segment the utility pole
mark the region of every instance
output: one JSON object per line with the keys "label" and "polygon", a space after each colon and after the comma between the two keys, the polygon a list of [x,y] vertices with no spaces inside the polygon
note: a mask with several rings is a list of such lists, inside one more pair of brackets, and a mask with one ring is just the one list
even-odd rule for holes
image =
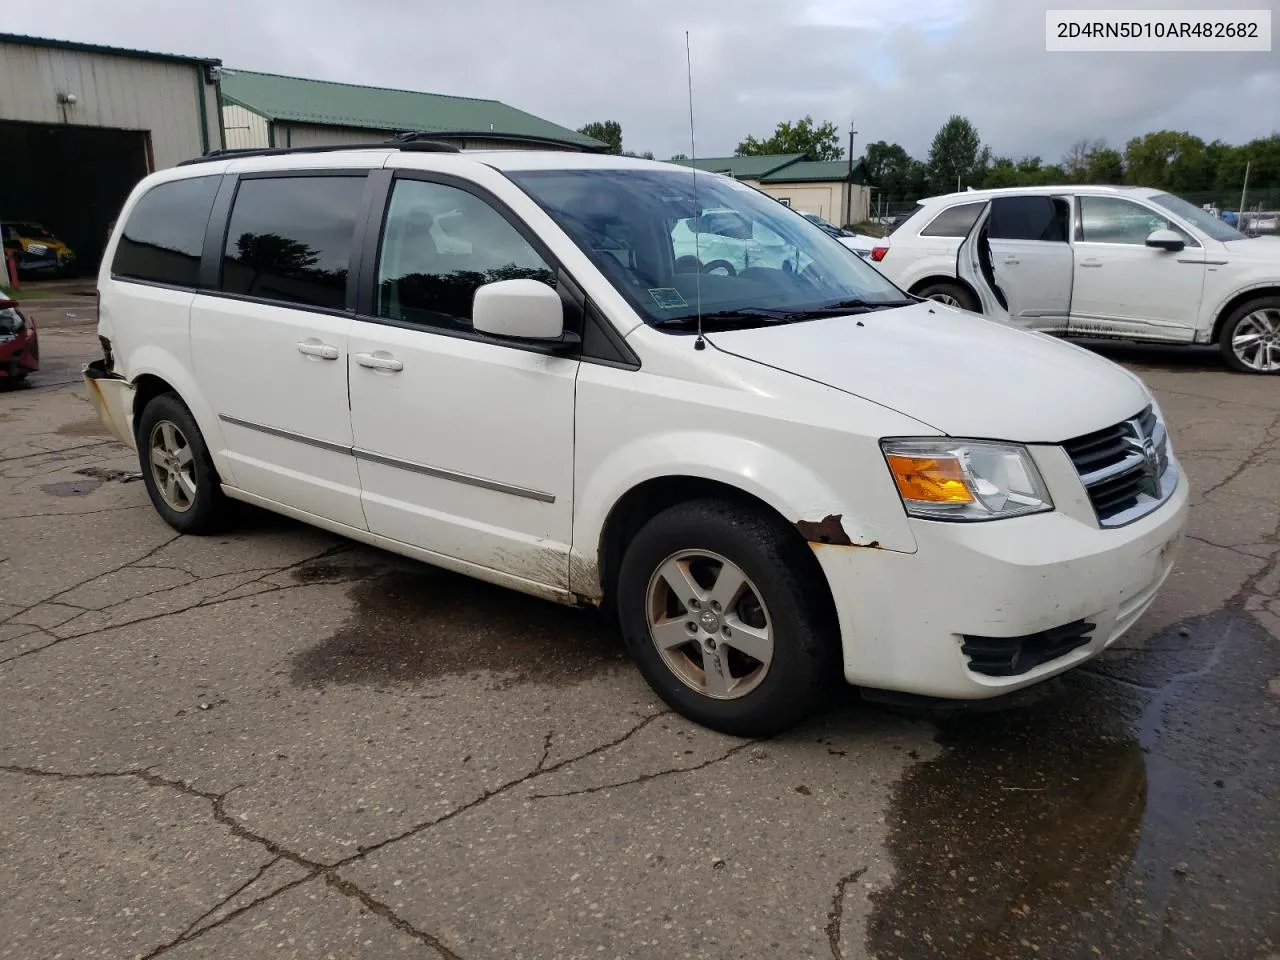
{"label": "utility pole", "polygon": [[1244,215],[1247,185],[1251,162],[1247,160],[1242,189],[1239,214],[1237,220],[1237,228],[1242,234],[1244,231]]}
{"label": "utility pole", "polygon": [[851,118],[849,133],[848,166],[845,188],[845,210],[844,221],[841,226],[851,225],[853,178],[853,163],[854,139],[857,132],[854,128],[854,122]]}

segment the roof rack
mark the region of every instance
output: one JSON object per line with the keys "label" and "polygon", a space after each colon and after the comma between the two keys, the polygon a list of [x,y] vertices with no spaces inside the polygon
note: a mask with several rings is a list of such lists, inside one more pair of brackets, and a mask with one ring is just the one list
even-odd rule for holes
{"label": "roof rack", "polygon": [[434,140],[420,139],[425,134],[402,134],[380,143],[357,143],[275,148],[222,148],[210,150],[201,156],[182,161],[177,166],[182,166],[233,158],[303,154],[354,150],[387,149],[441,153],[460,153],[461,149],[452,144]]}

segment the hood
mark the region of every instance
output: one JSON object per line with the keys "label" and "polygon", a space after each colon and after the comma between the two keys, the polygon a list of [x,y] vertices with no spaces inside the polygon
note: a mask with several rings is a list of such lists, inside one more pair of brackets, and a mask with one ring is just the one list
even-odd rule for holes
{"label": "hood", "polygon": [[1045,335],[1012,328],[939,303],[925,302],[897,309],[769,327],[707,334],[707,340],[722,351],[810,379],[898,411],[951,436],[1055,444],[1114,424],[1138,413],[1150,400],[1143,382],[1120,366],[1082,348]]}
{"label": "hood", "polygon": [[1260,235],[1256,237],[1229,241],[1222,244],[1232,255],[1232,262],[1253,261],[1271,263],[1280,265],[1280,235]]}

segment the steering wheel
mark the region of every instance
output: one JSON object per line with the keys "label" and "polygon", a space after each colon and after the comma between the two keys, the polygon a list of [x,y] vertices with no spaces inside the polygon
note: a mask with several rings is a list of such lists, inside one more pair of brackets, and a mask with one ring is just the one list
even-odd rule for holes
{"label": "steering wheel", "polygon": [[702,266],[702,272],[706,274],[710,274],[718,270],[724,270],[728,276],[736,276],[737,272],[733,265],[727,261],[721,259],[712,261]]}

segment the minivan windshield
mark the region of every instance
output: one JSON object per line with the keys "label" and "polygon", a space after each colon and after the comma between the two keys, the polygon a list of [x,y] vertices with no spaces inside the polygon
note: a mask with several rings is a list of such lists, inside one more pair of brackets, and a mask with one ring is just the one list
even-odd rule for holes
{"label": "minivan windshield", "polygon": [[701,172],[691,170],[628,168],[506,172],[509,177],[534,198],[651,325],[688,330],[700,312],[706,329],[790,322],[904,305],[913,300],[812,222],[766,195],[729,177]]}
{"label": "minivan windshield", "polygon": [[1247,239],[1246,235],[1241,233],[1231,226],[1210,213],[1179,197],[1168,193],[1162,193],[1150,197],[1151,201],[1187,221],[1212,239],[1225,242],[1235,240]]}

